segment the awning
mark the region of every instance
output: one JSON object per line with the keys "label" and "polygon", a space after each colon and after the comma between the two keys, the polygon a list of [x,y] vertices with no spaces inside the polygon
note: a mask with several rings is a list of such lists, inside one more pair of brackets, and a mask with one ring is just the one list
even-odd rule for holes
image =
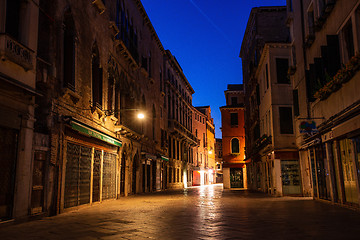
{"label": "awning", "polygon": [[169,161],[169,158],[165,156],[161,155],[161,159],[165,161]]}
{"label": "awning", "polygon": [[85,134],[103,141],[116,146],[121,147],[122,147],[122,142],[106,134],[94,129],[93,128],[82,123],[76,120],[72,119],[71,118],[70,124],[72,128],[73,129],[80,132]]}

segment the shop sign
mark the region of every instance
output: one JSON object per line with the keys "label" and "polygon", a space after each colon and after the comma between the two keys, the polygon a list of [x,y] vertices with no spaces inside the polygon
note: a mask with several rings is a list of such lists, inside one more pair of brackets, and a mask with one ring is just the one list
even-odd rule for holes
{"label": "shop sign", "polygon": [[169,158],[161,155],[161,159],[165,161],[169,161]]}
{"label": "shop sign", "polygon": [[321,136],[322,140],[322,142],[325,142],[330,140],[333,139],[334,133],[333,135],[333,131],[328,132],[326,133]]}
{"label": "shop sign", "polygon": [[73,129],[90,136],[101,140],[116,146],[122,147],[122,142],[104,134],[99,132],[95,130],[93,130],[86,126],[76,122],[72,121],[71,122],[71,126]]}
{"label": "shop sign", "polygon": [[313,135],[318,132],[315,121],[302,121],[299,126],[300,132],[302,134],[306,134]]}

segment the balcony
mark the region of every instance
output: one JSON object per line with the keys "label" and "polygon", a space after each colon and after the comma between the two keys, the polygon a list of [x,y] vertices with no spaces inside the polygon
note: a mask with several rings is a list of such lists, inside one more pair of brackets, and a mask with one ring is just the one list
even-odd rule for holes
{"label": "balcony", "polygon": [[24,68],[26,70],[24,71],[32,70],[33,68],[34,55],[34,51],[23,45],[14,39],[9,36],[5,34],[0,34],[0,58],[2,61],[9,60]]}
{"label": "balcony", "polygon": [[169,120],[168,123],[168,127],[174,136],[175,135],[181,139],[186,139],[189,143],[189,144],[193,146],[197,146],[200,144],[200,140],[196,138],[194,134],[190,133],[192,132],[190,131],[183,126],[177,121],[175,120]]}
{"label": "balcony", "polygon": [[126,43],[122,40],[118,39],[116,42],[118,49],[119,53],[123,55],[133,69],[137,69],[139,67],[137,62],[134,58],[132,53],[129,50],[125,44]]}

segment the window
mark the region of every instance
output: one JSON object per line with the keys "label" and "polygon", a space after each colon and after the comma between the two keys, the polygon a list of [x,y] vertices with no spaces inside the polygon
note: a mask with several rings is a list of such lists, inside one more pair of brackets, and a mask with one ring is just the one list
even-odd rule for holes
{"label": "window", "polygon": [[230,113],[230,122],[231,126],[237,126],[238,124],[238,113]]}
{"label": "window", "polygon": [[92,98],[93,106],[95,106],[101,109],[102,109],[102,93],[103,77],[103,73],[102,68],[100,68],[99,52],[96,46],[96,44],[93,49],[92,60]]}
{"label": "window", "polygon": [[[113,105],[114,107],[114,79],[113,74],[109,74],[108,81],[108,98],[107,109],[111,111],[111,113],[115,113],[111,110],[114,110]],[[110,72],[110,69],[109,70]]]}
{"label": "window", "polygon": [[353,35],[352,24],[351,19],[350,19],[343,29],[344,47],[344,59],[346,63],[350,58],[354,56],[354,40]]}
{"label": "window", "polygon": [[148,63],[149,64],[148,69],[149,76],[151,79],[152,75],[152,70],[151,72],[152,67],[152,63],[151,52],[149,52]]}
{"label": "window", "polygon": [[318,7],[318,16],[320,17],[324,14],[325,6],[326,5],[325,0],[318,0],[318,5],[317,3]]}
{"label": "window", "polygon": [[15,39],[19,41],[20,19],[20,13],[22,2],[22,0],[7,0],[6,3],[6,19],[5,32]]}
{"label": "window", "polygon": [[152,134],[153,140],[155,140],[156,128],[155,123],[156,125],[156,112],[155,107],[153,104],[152,117]]}
{"label": "window", "polygon": [[306,36],[310,37],[311,36],[313,37],[315,33],[314,14],[313,6],[312,4],[309,8],[309,10],[307,12],[307,17],[308,33],[307,31],[308,35]]}
{"label": "window", "polygon": [[233,138],[231,141],[231,153],[240,153],[239,151],[240,147],[239,144],[239,140],[237,138]]}
{"label": "window", "polygon": [[289,79],[287,74],[289,66],[289,64],[288,59],[280,58],[276,58],[276,67],[277,79],[277,83],[284,84],[288,84],[290,83],[290,79]]}
{"label": "window", "polygon": [[237,97],[231,97],[231,104],[232,106],[236,106],[238,104]]}
{"label": "window", "polygon": [[141,63],[142,68],[144,68],[147,72],[148,68],[147,64],[148,65],[147,63],[148,59],[144,56],[142,56],[142,63],[141,61],[142,65]]}
{"label": "window", "polygon": [[160,91],[163,91],[163,83],[162,76],[162,72],[161,68],[159,72],[160,86]]}
{"label": "window", "polygon": [[280,133],[283,134],[293,134],[293,124],[292,115],[292,111],[291,107],[279,107],[280,123]]}
{"label": "window", "polygon": [[287,0],[288,10],[289,12],[293,12],[293,5],[292,0]]}
{"label": "window", "polygon": [[75,31],[74,22],[70,10],[67,10],[64,15],[64,27],[63,50],[63,87],[66,87],[75,90]]}

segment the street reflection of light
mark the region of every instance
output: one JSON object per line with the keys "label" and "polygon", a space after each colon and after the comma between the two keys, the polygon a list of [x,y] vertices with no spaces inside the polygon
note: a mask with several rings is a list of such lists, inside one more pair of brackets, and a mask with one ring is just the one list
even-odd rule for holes
{"label": "street reflection of light", "polygon": [[[202,186],[198,187],[199,191],[199,193],[198,204],[196,204],[198,211],[197,215],[198,219],[197,223],[200,227],[203,226],[207,226],[210,224],[217,222],[221,216],[219,212],[219,208],[220,206],[218,200],[219,202],[219,197],[215,197],[222,193],[219,190],[219,186],[217,185],[205,185],[207,186]],[[211,232],[212,231],[217,227],[216,226],[212,226]]]}
{"label": "street reflection of light", "polygon": [[183,184],[184,182],[184,188],[187,188],[187,171],[184,171]]}

